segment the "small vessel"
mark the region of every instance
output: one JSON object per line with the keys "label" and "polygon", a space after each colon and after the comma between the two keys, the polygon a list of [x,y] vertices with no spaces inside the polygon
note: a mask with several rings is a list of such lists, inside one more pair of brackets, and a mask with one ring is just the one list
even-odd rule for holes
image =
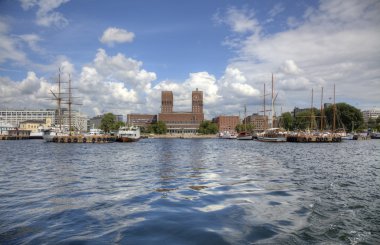
{"label": "small vessel", "polygon": [[241,131],[238,135],[236,139],[241,140],[252,140],[253,138],[252,134],[248,132],[244,131],[242,133]]}
{"label": "small vessel", "polygon": [[85,136],[92,136],[99,135],[103,135],[105,134],[103,130],[95,128],[91,128],[89,133],[85,134]]}
{"label": "small vessel", "polygon": [[380,139],[380,132],[372,132],[370,135],[371,139]]}
{"label": "small vessel", "polygon": [[118,130],[117,135],[117,141],[122,142],[134,142],[138,141],[141,137],[140,132],[140,128],[136,126],[132,126],[128,127],[122,127]]}
{"label": "small vessel", "polygon": [[232,133],[228,131],[223,131],[225,132],[221,132],[219,138],[224,139],[236,139],[237,137],[237,135],[236,134],[232,132]]}
{"label": "small vessel", "polygon": [[286,142],[287,140],[287,132],[284,130],[280,128],[268,128],[270,129],[266,129],[264,132],[260,133],[257,134],[257,139],[258,141],[269,142]]}
{"label": "small vessel", "polygon": [[69,136],[69,132],[68,134],[66,130],[64,130],[60,129],[62,128],[56,127],[50,127],[52,128],[43,131],[43,139],[47,142],[53,142],[53,138],[57,136]]}
{"label": "small vessel", "polygon": [[47,130],[42,126],[40,126],[38,127],[36,132],[31,132],[29,138],[30,139],[43,139],[44,133]]}

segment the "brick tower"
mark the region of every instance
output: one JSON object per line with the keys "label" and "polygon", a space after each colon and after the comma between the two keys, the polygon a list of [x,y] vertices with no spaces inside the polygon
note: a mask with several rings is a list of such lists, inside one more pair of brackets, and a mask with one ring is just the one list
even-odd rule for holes
{"label": "brick tower", "polygon": [[203,112],[203,91],[198,91],[198,87],[196,90],[197,91],[192,91],[192,113],[202,114]]}
{"label": "brick tower", "polygon": [[173,95],[172,91],[162,91],[162,100],[161,109],[161,113],[172,113],[173,111]]}

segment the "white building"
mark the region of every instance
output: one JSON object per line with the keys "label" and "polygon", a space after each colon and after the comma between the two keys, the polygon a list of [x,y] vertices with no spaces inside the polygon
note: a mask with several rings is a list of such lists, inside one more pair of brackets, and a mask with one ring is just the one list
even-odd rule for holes
{"label": "white building", "polygon": [[10,124],[5,122],[5,121],[0,120],[0,135],[8,135],[8,131],[10,130],[14,130],[15,128],[14,126]]}
{"label": "white building", "polygon": [[49,117],[53,122],[55,119],[55,115],[56,113],[54,109],[50,109],[30,110],[26,110],[18,109],[14,110],[8,109],[0,109],[0,120],[1,120],[5,123],[11,124],[15,127],[19,127],[20,122],[26,121],[29,120],[45,120]]}
{"label": "white building", "polygon": [[[87,130],[87,124],[88,120],[87,116],[77,111],[72,111],[71,114],[71,126],[74,127],[75,130],[82,132],[86,132]],[[65,111],[64,109],[62,119],[62,124],[68,127],[69,123],[69,113],[66,109]]]}
{"label": "white building", "polygon": [[380,109],[376,108],[368,110],[366,110],[362,111],[364,122],[367,123],[370,118],[376,120],[380,115]]}

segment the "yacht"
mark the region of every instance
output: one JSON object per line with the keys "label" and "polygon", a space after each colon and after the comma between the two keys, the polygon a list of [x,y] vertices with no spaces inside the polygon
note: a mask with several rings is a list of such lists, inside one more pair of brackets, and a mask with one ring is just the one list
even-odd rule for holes
{"label": "yacht", "polygon": [[57,136],[69,136],[69,132],[68,134],[66,130],[63,130],[58,127],[52,127],[44,131],[43,134],[43,139],[47,142],[53,142],[53,138]]}

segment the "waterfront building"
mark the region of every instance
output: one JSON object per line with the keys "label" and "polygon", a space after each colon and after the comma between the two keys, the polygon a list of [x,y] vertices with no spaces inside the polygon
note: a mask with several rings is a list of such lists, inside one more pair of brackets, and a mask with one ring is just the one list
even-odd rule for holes
{"label": "waterfront building", "polygon": [[220,132],[225,132],[227,131],[231,133],[235,133],[236,130],[235,129],[236,127],[240,122],[239,116],[227,116],[221,115],[213,119],[213,123],[214,122],[217,124],[219,133]]}
{"label": "waterfront building", "polygon": [[174,112],[173,109],[174,104],[173,95],[172,91],[162,91],[161,112],[158,116],[158,121],[163,121],[167,127],[168,133],[173,133],[194,134],[198,131],[200,123],[204,120],[203,105],[203,91],[196,90],[192,92],[192,112]]}
{"label": "waterfront building", "polygon": [[380,115],[380,109],[376,108],[372,108],[374,109],[366,110],[362,111],[363,117],[365,123],[368,123],[368,120],[371,119],[376,120]]}
{"label": "waterfront building", "polygon": [[32,132],[38,132],[38,129],[41,127],[46,129],[52,126],[52,122],[51,118],[47,118],[44,120],[27,120],[20,123],[20,127],[18,127],[22,130],[28,130]]}
{"label": "waterfront building", "polygon": [[[246,117],[243,121],[242,123],[252,124],[254,126],[254,130],[257,131],[262,131],[268,128],[268,116],[266,115],[260,115],[256,113]],[[277,125],[277,121],[275,117],[273,117],[273,126],[276,127]]]}
{"label": "waterfront building", "polygon": [[157,122],[157,115],[149,114],[128,114],[126,123],[129,125],[137,126],[141,128],[147,128],[153,123]]}
{"label": "waterfront building", "polygon": [[[79,112],[79,111],[74,110],[72,111],[71,112],[71,127],[76,131],[84,132],[87,131],[87,124],[88,120],[87,116]],[[62,112],[62,125],[67,126],[68,129],[69,121],[69,111],[65,109],[63,109]],[[60,123],[56,122],[57,125]]]}
{"label": "waterfront building", "polygon": [[10,130],[14,130],[15,128],[16,127],[2,120],[0,120],[0,135],[8,135]]}
{"label": "waterfront building", "polygon": [[49,118],[53,121],[55,120],[56,116],[56,110],[54,109],[45,109],[35,110],[17,109],[13,110],[7,109],[1,109],[0,112],[0,120],[2,120],[6,123],[8,123],[14,126],[15,127],[19,127],[21,122],[23,122],[29,120],[45,120]]}

